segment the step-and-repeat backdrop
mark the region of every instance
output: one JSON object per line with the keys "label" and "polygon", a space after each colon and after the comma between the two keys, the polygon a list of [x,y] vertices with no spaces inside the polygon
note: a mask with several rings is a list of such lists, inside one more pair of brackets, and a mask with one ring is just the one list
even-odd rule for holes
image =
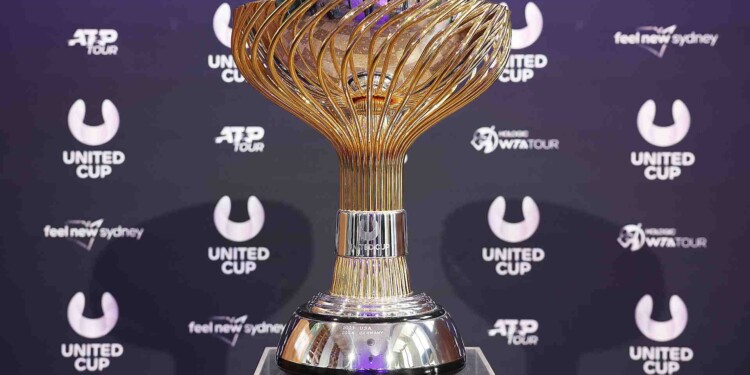
{"label": "step-and-repeat backdrop", "polygon": [[[750,369],[748,193],[750,189],[748,129],[750,7],[744,1],[695,1],[512,0],[513,50],[507,70],[484,95],[425,134],[408,153],[404,203],[409,214],[410,264],[415,290],[427,292],[453,314],[467,346],[481,346],[497,374],[746,374]],[[2,237],[2,353],[1,374],[250,374],[265,347],[274,346],[290,313],[316,292],[328,289],[334,257],[334,220],[338,202],[338,159],[323,137],[255,92],[239,75],[230,54],[231,10],[240,1],[26,1],[3,4],[2,115]]]}

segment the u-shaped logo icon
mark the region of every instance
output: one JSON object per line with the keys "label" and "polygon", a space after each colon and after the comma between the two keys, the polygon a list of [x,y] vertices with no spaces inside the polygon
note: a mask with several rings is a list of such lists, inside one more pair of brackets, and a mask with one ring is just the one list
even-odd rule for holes
{"label": "u-shaped logo icon", "polygon": [[358,238],[360,242],[369,242],[374,240],[379,237],[380,231],[380,223],[378,219],[374,217],[366,215],[364,215],[359,219],[358,234]]}
{"label": "u-shaped logo icon", "polygon": [[504,220],[506,209],[506,201],[502,196],[498,196],[491,204],[488,213],[488,221],[490,228],[495,235],[502,240],[511,243],[516,243],[524,241],[531,237],[537,231],[540,221],[540,214],[538,206],[532,198],[527,196],[522,200],[522,211],[524,215],[524,220],[517,223],[510,223]]}
{"label": "u-shaped logo icon", "polygon": [[264,225],[265,217],[264,209],[258,198],[252,196],[248,199],[247,208],[249,219],[243,222],[235,222],[230,220],[229,217],[231,210],[231,199],[227,196],[223,196],[216,205],[214,211],[214,223],[219,233],[226,239],[236,242],[245,242],[255,237],[260,231]]}
{"label": "u-shaped logo icon", "polygon": [[68,305],[67,312],[67,316],[70,327],[79,335],[86,338],[93,339],[101,338],[111,332],[118,320],[119,316],[119,310],[117,302],[111,294],[107,292],[104,293],[101,300],[101,304],[103,315],[98,318],[86,318],[83,314],[86,302],[85,295],[81,292],[77,292],[71,299]]}
{"label": "u-shaped logo icon", "polygon": [[519,29],[513,29],[511,35],[511,49],[517,50],[526,48],[532,45],[540,37],[543,27],[543,16],[538,6],[532,2],[528,2],[525,7],[525,12],[526,26]]}
{"label": "u-shaped logo icon", "polygon": [[85,102],[81,99],[77,99],[71,107],[68,114],[68,125],[72,135],[80,142],[89,146],[100,146],[110,141],[116,134],[119,128],[120,122],[120,118],[119,113],[113,102],[108,99],[103,100],[101,108],[103,121],[102,125],[94,126],[88,125],[84,122],[86,111],[86,107]]}
{"label": "u-shaped logo icon", "polygon": [[678,99],[673,102],[672,108],[673,124],[668,126],[658,126],[654,124],[656,109],[656,103],[652,100],[647,100],[641,107],[638,113],[637,122],[639,132],[644,139],[649,143],[655,146],[662,147],[670,147],[682,141],[687,134],[691,123],[691,117],[688,109],[684,102]]}
{"label": "u-shaped logo icon", "polygon": [[644,295],[639,301],[635,309],[635,321],[638,328],[644,336],[654,341],[661,342],[665,342],[670,341],[680,336],[687,326],[688,318],[687,308],[684,302],[679,296],[675,295],[671,296],[669,303],[671,318],[670,320],[661,322],[652,320],[653,298],[649,295]]}
{"label": "u-shaped logo icon", "polygon": [[217,9],[213,18],[213,29],[216,36],[219,41],[228,48],[231,48],[231,43],[232,29],[230,26],[230,21],[232,12],[230,5],[226,3],[222,3]]}

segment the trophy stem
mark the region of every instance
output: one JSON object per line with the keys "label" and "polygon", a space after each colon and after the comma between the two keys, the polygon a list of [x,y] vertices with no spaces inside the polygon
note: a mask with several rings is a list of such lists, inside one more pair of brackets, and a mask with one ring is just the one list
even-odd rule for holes
{"label": "trophy stem", "polygon": [[330,295],[358,298],[383,298],[407,296],[412,293],[409,277],[409,273],[405,256],[388,258],[346,257],[338,256],[335,263],[333,281],[330,291]]}
{"label": "trophy stem", "polygon": [[404,210],[379,211],[362,211],[340,210],[338,214],[336,240],[337,254],[332,285],[330,293],[337,296],[356,298],[385,298],[406,296],[412,293],[405,256],[407,252],[406,223],[406,214]]}
{"label": "trophy stem", "polygon": [[[400,153],[397,155],[385,157],[375,153],[375,150],[363,151],[360,155],[340,156],[340,206],[342,210],[363,211],[381,211],[398,210],[403,208],[402,174],[405,154]],[[372,148],[385,147],[381,145],[367,145]]]}

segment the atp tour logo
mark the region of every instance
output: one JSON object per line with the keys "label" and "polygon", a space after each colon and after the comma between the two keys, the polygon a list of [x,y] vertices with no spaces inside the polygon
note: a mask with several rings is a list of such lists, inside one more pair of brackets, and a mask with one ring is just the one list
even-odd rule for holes
{"label": "atp tour logo", "polygon": [[[669,305],[671,319],[666,321],[655,321],[651,318],[654,302],[650,295],[644,295],[637,304],[635,310],[635,321],[638,329],[648,339],[656,342],[663,343],[677,339],[684,331],[688,322],[688,314],[687,307],[682,299],[676,295],[670,296]],[[673,374],[679,371],[682,363],[691,361],[694,356],[693,350],[688,347],[658,346],[629,346],[629,355],[632,361],[643,361],[643,370],[645,374]]]}
{"label": "atp tour logo", "polygon": [[189,322],[188,327],[189,334],[196,335],[210,335],[225,343],[231,347],[235,347],[240,335],[249,335],[253,337],[257,335],[280,335],[284,328],[284,324],[274,324],[263,322],[256,324],[247,323],[247,315],[240,316],[212,316],[207,323],[198,323],[194,321]]}
{"label": "atp tour logo", "polygon": [[617,45],[636,45],[642,48],[658,58],[663,57],[669,45],[680,47],[699,45],[714,47],[718,40],[720,34],[699,33],[692,31],[687,34],[680,34],[676,33],[677,27],[675,24],[667,27],[649,26],[638,27],[635,33],[627,34],[619,31],[614,34],[614,43]]}
{"label": "atp tour logo", "polygon": [[232,146],[234,152],[253,153],[258,153],[263,152],[265,146],[262,140],[264,138],[265,132],[264,128],[257,126],[250,126],[246,127],[236,126],[227,126],[223,127],[219,136],[215,138],[215,144],[227,144]]}
{"label": "atp tour logo", "polygon": [[[231,53],[224,54],[216,54],[208,55],[208,65],[211,70],[220,70],[220,76],[223,82],[228,83],[238,83],[245,82],[237,67]],[[231,42],[232,30],[230,21],[232,13],[231,7],[226,3],[222,3],[215,12],[213,18],[213,31],[218,41],[226,48],[231,48]]]}
{"label": "atp tour logo", "polygon": [[108,241],[114,239],[127,239],[140,240],[145,232],[145,228],[131,227],[124,227],[121,225],[114,227],[103,227],[104,219],[92,220],[67,220],[63,226],[54,227],[48,224],[43,228],[44,238],[55,238],[68,239],[87,251],[92,249],[96,239],[99,238]]}
{"label": "atp tour logo", "polygon": [[677,236],[677,228],[644,228],[641,223],[625,225],[620,231],[617,241],[623,248],[628,249],[634,252],[640,250],[645,246],[652,249],[663,248],[671,249],[680,248],[686,249],[707,248],[707,237],[693,237]]}
{"label": "atp tour logo", "polygon": [[494,337],[498,335],[505,337],[508,345],[519,346],[535,346],[539,343],[539,338],[536,334],[539,328],[539,324],[537,320],[529,319],[498,319],[495,324],[493,329],[488,330],[488,334],[490,337]]}
{"label": "atp tour logo", "polygon": [[[538,206],[531,197],[525,197],[522,202],[522,211],[525,219],[520,222],[512,223],[505,221],[506,201],[502,196],[498,196],[489,207],[488,216],[488,221],[491,231],[502,241],[513,244],[524,242],[534,234],[538,228],[540,220],[540,214]],[[482,247],[482,259],[486,262],[495,262],[495,272],[501,276],[523,276],[532,270],[532,264],[540,262],[546,257],[543,248],[530,247]]]}
{"label": "atp tour logo", "polygon": [[113,29],[77,29],[74,33],[72,38],[68,40],[68,46],[71,47],[77,46],[84,47],[87,51],[88,55],[104,56],[109,55],[116,55],[118,51],[118,46],[114,44],[118,38],[118,32]]}
{"label": "atp tour logo", "polygon": [[[247,211],[250,218],[243,222],[235,222],[229,219],[232,208],[231,198],[224,196],[216,204],[213,216],[216,229],[225,239],[238,243],[244,243],[256,237],[263,227],[265,220],[265,212],[260,200],[252,195],[247,202]],[[260,246],[217,246],[208,248],[208,260],[215,262],[221,262],[220,271],[226,275],[239,275],[248,274],[256,270],[259,262],[269,260],[270,252],[268,248]]]}
{"label": "atp tour logo", "polygon": [[529,138],[529,130],[496,130],[494,125],[487,127],[482,127],[476,130],[470,143],[475,150],[487,154],[491,153],[498,149],[503,151],[508,150],[530,151],[539,150],[559,150],[559,139],[547,139]]}
{"label": "atp tour logo", "polygon": [[[638,130],[643,139],[651,145],[664,148],[675,146],[686,137],[691,124],[691,118],[689,110],[683,101],[678,99],[673,102],[672,109],[673,124],[666,126],[659,126],[654,123],[656,112],[656,105],[654,101],[649,99],[641,107],[637,116],[637,124]],[[644,167],[644,175],[646,179],[666,181],[675,179],[682,175],[682,168],[694,165],[696,157],[694,153],[681,151],[632,151],[630,158],[631,164],[635,166]]]}
{"label": "atp tour logo", "polygon": [[[101,109],[103,123],[96,126],[89,125],[84,122],[86,113],[86,104],[82,99],[78,99],[72,105],[68,114],[68,126],[71,133],[77,141],[87,146],[97,147],[105,144],[114,138],[120,126],[120,118],[118,110],[111,100],[106,99],[102,102]],[[64,150],[62,156],[65,165],[76,165],[75,172],[77,177],[83,179],[103,179],[112,174],[113,166],[123,164],[125,160],[125,154],[121,151],[113,150]]]}
{"label": "atp tour logo", "polygon": [[[536,70],[545,68],[548,64],[548,59],[546,55],[542,54],[511,54],[508,61],[505,69],[499,78],[499,82],[526,82],[535,77]],[[543,16],[538,6],[532,2],[528,2],[525,7],[525,12],[526,26],[519,29],[513,29],[511,35],[511,50],[517,50],[526,49],[535,43],[542,33],[543,25]]]}
{"label": "atp tour logo", "polygon": [[[112,331],[116,325],[119,317],[119,309],[115,298],[108,292],[103,294],[101,300],[102,316],[98,318],[86,318],[83,314],[86,303],[86,298],[82,292],[78,292],[70,300],[67,310],[67,319],[72,330],[80,336],[87,339],[99,339],[104,337]],[[121,357],[124,352],[124,346],[119,343],[95,342],[86,342],[82,343],[62,343],[61,348],[61,353],[64,358],[75,358],[72,365],[77,372],[98,372],[107,369],[111,364],[111,359]]]}

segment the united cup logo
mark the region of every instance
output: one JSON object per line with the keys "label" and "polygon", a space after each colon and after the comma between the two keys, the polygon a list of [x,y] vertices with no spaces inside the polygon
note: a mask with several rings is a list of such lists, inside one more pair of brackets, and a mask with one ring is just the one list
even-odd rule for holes
{"label": "united cup logo", "polygon": [[[519,222],[509,222],[505,220],[507,204],[504,197],[499,196],[490,205],[487,218],[490,229],[495,236],[504,242],[514,244],[521,243],[531,238],[538,228],[540,223],[540,211],[535,201],[530,197],[524,197],[521,205],[524,219]],[[532,264],[540,262],[546,257],[543,249],[535,247],[482,247],[482,257],[484,261],[496,263],[495,268],[496,273],[501,276],[512,275],[524,275],[532,270]]]}
{"label": "united cup logo", "polygon": [[[686,303],[677,295],[671,296],[669,300],[669,308],[671,319],[664,321],[656,321],[651,318],[654,304],[653,298],[647,294],[642,297],[638,302],[635,309],[635,322],[638,329],[646,338],[660,343],[667,342],[677,339],[685,330],[688,322],[688,313]],[[645,374],[675,374],[681,367],[681,363],[690,361],[694,356],[693,350],[688,347],[648,346],[630,346],[629,351],[630,358],[635,361],[643,361],[643,370]]]}
{"label": "united cup logo", "polygon": [[673,340],[682,334],[687,325],[688,319],[688,315],[687,308],[683,300],[678,295],[674,295],[669,299],[669,304],[671,319],[663,322],[654,321],[651,317],[654,303],[653,298],[649,295],[644,295],[639,301],[635,309],[635,321],[638,328],[644,336],[654,341],[661,342],[665,342]]}
{"label": "united cup logo", "polygon": [[99,146],[108,142],[116,135],[120,125],[120,118],[118,110],[112,101],[108,99],[104,100],[101,105],[101,114],[103,119],[103,123],[96,126],[92,126],[85,123],[86,105],[82,99],[79,99],[74,102],[69,111],[68,116],[68,126],[75,139],[84,144],[90,146]]}
{"label": "united cup logo", "polygon": [[527,26],[517,29],[513,29],[511,36],[511,48],[516,50],[528,48],[537,41],[541,34],[543,26],[543,17],[541,11],[537,5],[532,2],[528,2],[525,7],[524,13]]}
{"label": "united cup logo", "polygon": [[[357,218],[356,228],[353,234],[353,238],[348,239],[348,245],[358,251],[375,252],[382,252],[390,250],[393,246],[387,238],[388,228],[382,229],[381,227],[388,224],[383,224],[379,216],[363,214]],[[387,234],[382,237],[381,234]]]}
{"label": "united cup logo", "polygon": [[[231,21],[232,11],[230,5],[226,3],[222,3],[216,10],[213,16],[212,23],[213,33],[220,44],[227,48],[231,48],[231,38],[232,34]],[[226,83],[240,83],[245,81],[237,68],[231,53],[221,53],[219,54],[208,55],[208,65],[210,69],[220,71],[221,80]]]}
{"label": "united cup logo", "polygon": [[673,102],[672,107],[673,124],[665,126],[657,126],[654,122],[656,114],[656,103],[652,100],[647,100],[641,107],[638,113],[637,120],[637,124],[639,132],[643,139],[652,145],[660,147],[670,147],[675,145],[684,139],[688,132],[691,122],[690,112],[684,102],[678,99]]}
{"label": "united cup logo", "polygon": [[359,224],[357,234],[360,242],[369,242],[373,241],[379,237],[380,229],[380,222],[377,218],[365,216],[364,215],[359,218]]}
{"label": "united cup logo", "polygon": [[241,222],[235,222],[229,219],[232,208],[231,203],[231,199],[227,196],[223,196],[217,203],[215,207],[213,216],[216,229],[226,239],[236,242],[245,242],[255,237],[261,230],[265,222],[265,212],[259,199],[254,196],[249,197],[247,203],[248,220]]}
{"label": "united cup logo", "polygon": [[[86,303],[85,295],[81,292],[77,292],[70,300],[67,309],[67,319],[70,326],[79,336],[89,339],[99,339],[104,337],[114,329],[119,319],[119,308],[115,299],[110,293],[106,292],[102,295],[101,302],[102,316],[97,318],[87,318],[83,314]],[[111,366],[111,358],[121,357],[125,349],[118,343],[105,343],[95,342],[93,343],[70,343],[61,345],[61,355],[66,358],[75,358],[73,365],[78,372],[99,372]]]}
{"label": "united cup logo", "polygon": [[110,293],[106,292],[102,295],[101,306],[103,312],[103,316],[96,318],[86,318],[83,314],[86,302],[84,294],[78,291],[71,299],[68,305],[67,313],[68,321],[72,329],[78,334],[83,337],[91,339],[98,339],[108,334],[115,326],[119,317],[119,309],[116,301]]}
{"label": "united cup logo", "polygon": [[506,222],[504,218],[507,206],[504,197],[500,196],[491,203],[488,213],[488,219],[489,227],[496,236],[505,242],[516,243],[522,242],[530,238],[537,231],[540,221],[540,214],[539,209],[535,201],[530,197],[524,197],[522,204],[522,210],[524,217],[522,221],[515,223]]}
{"label": "united cup logo", "polygon": [[[104,145],[113,139],[120,127],[120,115],[118,110],[111,100],[105,99],[101,106],[101,114],[104,122],[99,125],[89,125],[84,122],[86,113],[86,104],[82,99],[78,99],[72,104],[68,113],[68,127],[73,137],[79,142],[85,145],[94,147]],[[76,165],[76,175],[82,179],[102,179],[112,174],[113,166],[122,164],[125,160],[125,155],[122,151],[100,150],[72,150],[63,152],[63,162],[67,165]]]}
{"label": "united cup logo", "polygon": [[[509,58],[506,68],[499,78],[500,82],[526,82],[534,78],[536,70],[544,68],[548,65],[548,59],[546,55],[542,54],[511,54]],[[512,30],[511,39],[511,48],[514,50],[520,50],[525,49],[533,45],[541,35],[543,27],[543,17],[540,9],[534,2],[528,2],[525,7],[524,12],[526,26],[522,28]]]}
{"label": "united cup logo", "polygon": [[[674,121],[671,125],[663,126],[656,125],[654,122],[656,114],[656,103],[652,100],[648,100],[641,106],[637,116],[637,127],[640,134],[645,141],[651,145],[662,148],[674,147],[685,138],[691,125],[691,115],[685,103],[678,99],[672,103],[672,116]],[[649,180],[673,180],[682,175],[682,168],[693,165],[695,161],[695,155],[691,152],[658,151],[654,152],[648,151],[634,152],[631,153],[631,165],[644,167],[644,176]]]}
{"label": "united cup logo", "polygon": [[213,17],[213,27],[214,33],[219,42],[228,48],[231,48],[231,44],[232,28],[230,27],[231,13],[231,7],[226,3],[222,3],[216,10]]}
{"label": "united cup logo", "polygon": [[[215,206],[213,214],[213,221],[216,229],[223,238],[236,243],[243,243],[251,240],[259,234],[265,223],[265,211],[259,199],[254,196],[248,198],[246,207],[249,218],[245,221],[237,222],[229,218],[232,208],[231,199],[227,196],[223,196]],[[260,246],[217,246],[208,248],[208,259],[215,262],[221,262],[221,272],[226,275],[237,275],[248,274],[256,270],[258,266],[258,262],[267,260],[270,256],[270,252],[268,248]]]}

